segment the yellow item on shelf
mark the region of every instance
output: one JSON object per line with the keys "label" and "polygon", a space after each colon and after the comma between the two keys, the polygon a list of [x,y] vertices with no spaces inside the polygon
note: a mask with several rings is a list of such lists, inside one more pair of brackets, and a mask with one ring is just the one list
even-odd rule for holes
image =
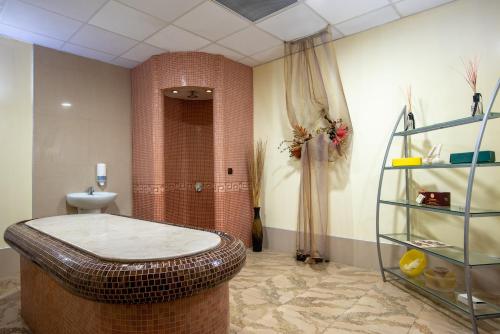
{"label": "yellow item on shelf", "polygon": [[427,261],[426,257],[424,253],[420,251],[415,249],[411,249],[404,254],[400,260],[399,265],[402,272],[409,277],[415,277],[419,275],[423,272],[427,265]]}
{"label": "yellow item on shelf", "polygon": [[420,157],[410,157],[406,158],[400,158],[392,159],[392,165],[393,167],[408,166],[418,166],[422,165],[422,158]]}
{"label": "yellow item on shelf", "polygon": [[434,268],[428,269],[424,271],[425,283],[426,287],[435,290],[445,292],[451,292],[455,290],[456,284],[456,275],[450,271],[446,268],[440,267],[436,267]]}

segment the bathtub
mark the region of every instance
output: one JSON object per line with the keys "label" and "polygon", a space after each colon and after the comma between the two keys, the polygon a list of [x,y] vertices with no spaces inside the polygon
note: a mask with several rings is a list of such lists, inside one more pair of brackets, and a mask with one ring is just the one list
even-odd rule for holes
{"label": "bathtub", "polygon": [[228,281],[239,272],[245,261],[245,247],[241,241],[224,233],[184,227],[135,219],[128,217],[104,214],[88,214],[51,217],[21,222],[9,227],[4,234],[5,241],[21,254],[21,316],[34,333],[124,333],[128,334],[153,333],[227,333],[229,328],[229,298]]}

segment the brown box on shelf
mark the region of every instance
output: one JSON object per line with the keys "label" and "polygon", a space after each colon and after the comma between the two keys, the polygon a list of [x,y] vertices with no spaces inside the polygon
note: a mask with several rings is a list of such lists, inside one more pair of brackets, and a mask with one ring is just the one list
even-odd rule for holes
{"label": "brown box on shelf", "polygon": [[422,204],[426,205],[439,206],[450,206],[451,194],[450,192],[419,192],[420,195],[421,193],[424,197],[425,196],[422,202]]}

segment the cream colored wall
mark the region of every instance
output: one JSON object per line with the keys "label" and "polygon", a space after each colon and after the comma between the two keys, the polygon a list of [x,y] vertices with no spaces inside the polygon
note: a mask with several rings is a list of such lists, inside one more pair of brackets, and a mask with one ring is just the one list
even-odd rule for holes
{"label": "cream colored wall", "polygon": [[[404,104],[404,87],[410,83],[414,91],[417,126],[468,116],[471,100],[471,92],[462,78],[463,67],[461,58],[480,57],[479,89],[487,100],[500,74],[500,1],[490,0],[461,0],[334,42],[339,66],[354,129],[353,144],[350,160],[330,167],[329,225],[330,235],[363,240],[374,240],[376,196],[379,173],[387,141],[395,121]],[[281,59],[254,68],[254,137],[268,139],[268,155],[264,183],[263,219],[266,226],[290,230],[296,229],[299,178],[298,164],[276,149],[282,139],[292,137],[284,108],[283,63]],[[443,143],[443,158],[448,159],[450,151],[471,151],[478,128],[477,124],[413,137],[413,153],[417,155],[427,151],[433,143]],[[463,205],[464,186],[467,174],[464,170],[414,172],[415,189],[424,188],[431,190],[452,191],[452,202]],[[462,221],[426,214],[417,217],[419,232],[454,243],[461,244]],[[480,169],[475,198],[475,206],[498,207],[500,172]],[[472,238],[477,247],[484,251],[500,251],[491,240],[500,236],[500,225],[490,220],[475,219]],[[497,150],[500,156],[500,124],[493,121],[490,125],[483,147]],[[389,172],[383,192],[388,199],[401,189],[402,174]],[[389,230],[392,218],[402,222],[402,210],[383,209],[384,217],[389,217],[384,229]],[[397,157],[401,151],[392,150],[391,157]],[[499,101],[493,111],[500,112]]]}
{"label": "cream colored wall", "polygon": [[[0,234],[3,235],[4,230],[10,225],[21,220],[30,219],[32,215],[32,137],[33,120],[32,105],[32,45],[0,37],[0,157]],[[0,241],[0,249],[7,246],[2,237]]]}
{"label": "cream colored wall", "polygon": [[[118,197],[106,212],[132,215],[132,169],[131,156],[132,152],[131,125],[131,93],[130,70],[109,64],[38,46],[34,47],[34,113],[33,216],[38,217],[74,213],[76,209],[66,204],[66,193],[86,191],[89,186],[94,186],[96,191],[109,191],[118,193]],[[99,188],[96,182],[96,165],[99,161],[107,164],[107,182],[105,188]],[[71,102],[73,107],[65,109],[61,106],[62,102]]]}

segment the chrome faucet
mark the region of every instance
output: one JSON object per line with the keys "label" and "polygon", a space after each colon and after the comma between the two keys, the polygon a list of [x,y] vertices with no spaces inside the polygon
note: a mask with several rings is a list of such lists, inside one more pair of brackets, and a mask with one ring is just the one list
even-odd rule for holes
{"label": "chrome faucet", "polygon": [[94,187],[92,186],[90,187],[89,187],[87,191],[88,195],[93,195],[94,193]]}

